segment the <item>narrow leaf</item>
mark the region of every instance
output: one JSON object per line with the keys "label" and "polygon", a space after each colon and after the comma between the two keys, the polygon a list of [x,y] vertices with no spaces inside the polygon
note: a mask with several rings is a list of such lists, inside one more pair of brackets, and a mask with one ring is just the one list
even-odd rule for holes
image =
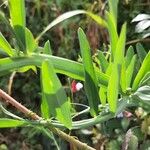
{"label": "narrow leaf", "polygon": [[135,90],[138,88],[139,84],[142,79],[146,74],[147,73],[150,71],[150,51],[149,51],[144,60],[142,64],[138,73],[137,74],[135,79],[133,83],[132,89]]}
{"label": "narrow leaf", "polygon": [[44,52],[42,53],[52,55],[52,51],[51,46],[49,40],[45,43],[44,48]]}
{"label": "narrow leaf", "polygon": [[5,118],[0,118],[0,128],[9,128],[21,126],[25,125],[27,122],[22,120],[9,119]]}
{"label": "narrow leaf", "polygon": [[5,52],[10,56],[14,55],[13,54],[13,53],[12,49],[10,45],[4,37],[0,31],[0,49],[1,49]]}
{"label": "narrow leaf", "polygon": [[26,28],[25,27],[25,31],[26,45],[26,50],[28,54],[33,53],[31,52],[35,52],[34,51],[38,46],[35,40],[34,39],[34,38],[30,30]]}
{"label": "narrow leaf", "polygon": [[101,104],[105,106],[107,97],[107,88],[105,87],[100,87],[99,91],[99,95]]}
{"label": "narrow leaf", "polygon": [[[46,102],[44,102],[44,105],[48,105],[45,108],[45,109],[48,108],[48,110],[44,111],[41,113],[45,116],[48,116],[48,114],[47,114],[44,115],[45,111],[46,113],[49,112],[49,115],[51,115],[56,118],[68,128],[70,129],[72,125],[71,116],[70,108],[70,104],[68,100],[67,96],[54,70],[53,66],[50,61],[47,60],[42,63],[42,83],[44,98],[43,100],[46,100]],[[42,108],[44,107],[42,106],[41,106]]]}
{"label": "narrow leaf", "polygon": [[110,0],[108,1],[109,5],[109,11],[112,15],[117,25],[117,13],[118,7],[117,9],[118,5],[118,0],[113,1],[115,0]]}
{"label": "narrow leaf", "polygon": [[121,31],[117,44],[116,48],[114,61],[118,64],[122,64],[122,63],[124,59],[125,44],[126,40],[126,22],[122,27]]}
{"label": "narrow leaf", "polygon": [[99,51],[98,56],[99,59],[102,72],[104,72],[105,73],[107,69],[108,65],[109,64],[104,55],[103,52]]}
{"label": "narrow leaf", "polygon": [[65,20],[74,16],[77,15],[85,13],[85,11],[83,10],[76,10],[74,11],[70,11],[63,14],[58,17],[49,24],[39,35],[36,39],[38,41],[41,37],[42,35],[43,37],[43,33],[44,34],[53,27]]}
{"label": "narrow leaf", "polygon": [[126,70],[126,84],[127,88],[130,87],[131,87],[131,83],[133,76],[134,69],[135,67],[136,59],[136,55],[134,55],[127,69]]}
{"label": "narrow leaf", "polygon": [[111,57],[112,61],[113,61],[116,49],[117,42],[118,40],[118,36],[116,24],[113,18],[112,14],[111,14],[108,12],[106,12],[106,18],[108,25],[107,27],[108,29],[110,39],[111,53]]}
{"label": "narrow leaf", "polygon": [[126,80],[128,79],[125,79],[129,77],[126,76],[126,72],[125,63],[124,60],[121,67],[121,72],[120,83],[122,91],[123,92],[125,93],[126,91],[127,85],[126,84]]}
{"label": "narrow leaf", "polygon": [[118,73],[118,69],[116,64],[113,64],[113,69],[108,83],[107,96],[108,101],[110,109],[110,111],[114,112],[114,114],[117,108],[118,94],[118,81],[119,83],[118,79],[119,81],[118,77],[119,79]]}
{"label": "narrow leaf", "polygon": [[126,69],[130,63],[132,58],[133,58],[134,54],[134,51],[133,46],[130,46],[127,50],[126,57],[125,55],[125,59]]}
{"label": "narrow leaf", "polygon": [[99,95],[98,92],[98,84],[96,76],[92,62],[91,54],[90,49],[89,43],[88,42],[86,36],[81,28],[79,28],[78,31],[78,36],[80,45],[81,53],[83,61],[83,65],[85,77],[85,90],[88,100],[90,107],[90,109],[91,115],[96,116],[98,112]]}
{"label": "narrow leaf", "polygon": [[136,46],[137,53],[140,61],[140,63],[142,63],[147,53],[144,48],[140,43],[137,43]]}
{"label": "narrow leaf", "polygon": [[11,22],[16,34],[17,34],[18,38],[20,38],[22,42],[24,45],[25,47],[25,30],[24,30],[26,25],[25,12],[25,1],[23,0],[12,0],[8,1],[9,3],[9,8],[10,12]]}
{"label": "narrow leaf", "polygon": [[86,12],[86,14],[92,18],[95,22],[97,22],[100,26],[107,27],[107,22],[101,17],[97,15],[90,12]]}

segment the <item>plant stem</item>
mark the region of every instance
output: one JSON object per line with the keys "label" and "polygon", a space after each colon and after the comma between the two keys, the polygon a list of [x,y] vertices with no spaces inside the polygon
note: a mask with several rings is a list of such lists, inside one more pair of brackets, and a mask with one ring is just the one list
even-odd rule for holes
{"label": "plant stem", "polygon": [[[35,113],[34,113],[30,110],[18,102],[13,98],[6,93],[2,90],[0,88],[0,97],[4,99],[4,100],[12,105],[27,116],[34,120],[41,120],[42,118]],[[86,144],[81,142],[73,137],[60,130],[57,127],[56,129],[53,125],[49,125],[51,126],[48,126],[48,129],[63,139],[69,142],[70,143],[74,144],[75,146],[82,150],[95,150],[95,149],[91,147]]]}

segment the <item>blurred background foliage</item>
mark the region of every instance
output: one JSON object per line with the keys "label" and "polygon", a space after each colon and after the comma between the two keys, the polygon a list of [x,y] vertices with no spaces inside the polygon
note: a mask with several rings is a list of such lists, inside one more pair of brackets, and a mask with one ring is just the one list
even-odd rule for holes
{"label": "blurred background foliage", "polygon": [[[45,41],[50,40],[53,54],[54,55],[75,60],[80,60],[79,46],[77,36],[77,29],[81,26],[87,34],[91,47],[92,53],[95,54],[97,49],[104,51],[106,50],[109,43],[109,39],[107,31],[88,18],[82,15],[76,16],[56,26],[45,34],[39,41],[39,45],[43,46]],[[106,0],[83,0],[85,1],[77,0],[25,0],[26,6],[27,26],[32,32],[35,37],[52,21],[61,14],[71,10],[82,9],[91,11],[104,17],[104,11],[108,9],[107,2]],[[124,137],[129,127],[139,126],[139,129],[144,123],[140,120],[134,120],[134,116],[132,119],[127,119],[121,120],[117,118],[113,119],[106,123],[85,130],[73,131],[71,134],[80,138],[84,142],[91,144],[97,149],[103,149],[107,142],[107,150],[119,149]],[[58,149],[57,144],[63,149],[68,149],[68,145],[63,141],[56,137],[57,143],[51,134],[51,140],[41,132],[37,130],[32,131],[30,128],[21,129],[20,127],[16,129],[4,130],[0,130],[0,150],[14,149],[15,150],[43,150]],[[40,83],[39,78],[33,71],[29,71],[24,74],[21,73],[11,74],[1,78],[0,87],[9,93],[23,104],[38,113],[40,104]],[[132,19],[136,17],[137,15],[142,13],[146,14],[150,14],[150,0],[120,0],[118,14],[118,31],[125,20],[127,23],[127,44],[135,45],[137,40],[141,40],[141,42],[147,51],[150,49],[149,38],[142,40],[140,34],[135,32],[136,23],[131,23]],[[1,21],[0,23],[0,30],[9,42],[13,42],[8,29]],[[75,102],[85,103],[86,99],[82,90],[79,92],[74,94],[73,97]],[[0,0],[0,10],[4,12],[6,16],[9,16],[6,0]],[[59,76],[64,86],[68,88],[70,85],[67,78],[60,74]],[[146,140],[140,145],[140,149],[144,150],[148,149],[150,141]],[[140,138],[144,138],[142,133],[137,129]],[[138,142],[133,135],[133,141]],[[71,149],[75,150],[72,145],[70,145]],[[36,74],[39,74],[38,70]],[[70,93],[69,89],[67,93]],[[8,105],[7,107],[12,107]]]}

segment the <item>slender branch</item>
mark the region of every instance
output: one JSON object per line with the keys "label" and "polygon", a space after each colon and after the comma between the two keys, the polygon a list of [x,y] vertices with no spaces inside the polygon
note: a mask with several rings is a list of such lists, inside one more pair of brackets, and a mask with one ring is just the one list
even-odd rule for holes
{"label": "slender branch", "polygon": [[144,39],[138,39],[132,40],[126,43],[126,45],[128,45],[140,42],[150,42],[150,38],[146,38]]}
{"label": "slender branch", "polygon": [[8,94],[11,95],[12,93],[12,86],[14,78],[16,74],[16,71],[14,71],[11,75],[9,79],[8,88]]}
{"label": "slender branch", "polygon": [[[34,120],[41,120],[42,118],[35,113],[34,113],[24,106],[18,102],[13,98],[6,93],[2,90],[0,88],[0,97],[4,99],[2,100],[4,100],[12,105],[16,108],[21,112],[25,114],[27,116]],[[74,144],[75,146],[82,150],[95,150],[95,149],[89,146],[85,143],[83,143],[71,136],[62,131],[57,128],[56,128],[51,124],[52,125],[48,126],[48,129],[63,139],[69,142],[70,143]]]}

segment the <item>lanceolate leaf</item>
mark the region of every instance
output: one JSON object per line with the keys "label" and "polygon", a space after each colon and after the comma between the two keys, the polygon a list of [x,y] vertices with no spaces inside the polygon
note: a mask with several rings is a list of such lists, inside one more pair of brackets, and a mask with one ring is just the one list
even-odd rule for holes
{"label": "lanceolate leaf", "polygon": [[26,42],[26,50],[28,54],[32,53],[38,46],[35,40],[34,39],[34,38],[30,30],[26,28],[25,29],[25,36],[26,40],[25,38]]}
{"label": "lanceolate leaf", "polygon": [[18,39],[19,37],[24,45],[25,47],[25,30],[24,30],[26,25],[25,12],[25,1],[23,0],[9,0],[11,1],[7,1],[9,2],[9,6],[11,21],[13,27],[18,37]]}
{"label": "lanceolate leaf", "polygon": [[113,66],[113,69],[111,75],[109,79],[108,87],[107,92],[107,97],[110,109],[110,111],[114,112],[115,113],[117,107],[118,95],[118,81],[119,83],[118,79],[119,81],[118,77],[119,79],[118,72],[118,68],[116,64],[113,64],[112,68]]}
{"label": "lanceolate leaf", "polygon": [[108,12],[106,12],[106,18],[108,26],[107,26],[110,38],[111,53],[111,57],[112,61],[113,61],[116,49],[117,42],[118,40],[118,36],[116,24],[114,19],[113,18],[112,14],[111,14]]}
{"label": "lanceolate leaf", "polygon": [[133,83],[132,89],[135,90],[138,88],[139,84],[142,79],[146,74],[147,73],[150,71],[150,51],[149,51],[144,60],[138,73],[136,76],[136,77]]}
{"label": "lanceolate leaf", "polygon": [[126,80],[128,79],[125,79],[129,77],[126,76],[126,71],[125,64],[124,60],[121,67],[121,73],[120,82],[121,88],[124,93],[126,92],[127,85],[126,84]]}
{"label": "lanceolate leaf", "polygon": [[75,11],[70,11],[63,14],[59,16],[48,25],[39,35],[36,39],[38,41],[43,35],[44,34],[53,27],[67,19],[80,14],[85,14],[92,18],[94,20],[99,24],[102,26],[106,27],[107,26],[107,22],[99,16],[94,14],[93,13],[82,10],[73,10]]}
{"label": "lanceolate leaf", "polygon": [[26,121],[20,120],[10,119],[4,118],[0,118],[0,128],[9,128],[21,126],[28,124],[27,123]]}
{"label": "lanceolate leaf", "polygon": [[131,83],[132,79],[135,66],[136,60],[136,55],[134,55],[127,69],[126,70],[126,84],[127,88],[130,87],[131,87]]}
{"label": "lanceolate leaf", "polygon": [[118,64],[122,64],[122,63],[124,59],[124,52],[125,48],[126,36],[126,25],[125,23],[122,27],[121,31],[117,44],[116,48],[114,61]]}
{"label": "lanceolate leaf", "polygon": [[118,5],[118,0],[113,1],[115,0],[110,0],[108,1],[109,5],[109,9],[111,9],[109,11],[112,15],[117,25],[117,13],[118,7],[117,9]]}
{"label": "lanceolate leaf", "polygon": [[101,69],[103,72],[106,72],[107,68],[109,64],[104,55],[103,52],[99,51],[98,55],[100,63]]}
{"label": "lanceolate leaf", "polygon": [[101,104],[105,106],[107,97],[107,88],[105,87],[100,87],[99,92],[100,102],[103,103]]}
{"label": "lanceolate leaf", "polygon": [[[42,99],[47,101],[41,104],[45,106],[46,106],[45,109],[48,108],[48,110],[45,110],[41,113],[45,116],[48,116],[48,114],[43,114],[45,113],[49,113],[49,115],[56,118],[68,128],[70,129],[72,125],[71,117],[70,106],[70,102],[69,102],[66,94],[55,72],[52,64],[50,61],[47,60],[42,63],[42,83],[43,93],[44,99]],[[43,109],[43,106],[42,107]]]}
{"label": "lanceolate leaf", "polygon": [[98,112],[99,95],[98,94],[98,84],[96,76],[92,62],[91,54],[90,49],[89,43],[88,42],[86,36],[81,28],[79,28],[78,33],[79,40],[81,52],[83,61],[83,65],[85,77],[85,89],[88,100],[90,107],[90,111],[93,116],[96,116]]}
{"label": "lanceolate leaf", "polygon": [[[47,55],[41,54],[34,54],[31,56],[22,57],[6,58],[0,59],[0,76],[4,74],[4,72],[14,71],[16,69],[26,66],[30,65],[34,65],[38,67],[41,67],[42,62],[46,59],[50,60],[52,62],[55,69],[55,72],[63,74],[75,79],[84,81],[85,80],[84,76],[84,72],[83,65],[77,62],[66,59],[59,57]],[[107,86],[108,82],[109,76],[99,71],[96,71],[96,75],[98,79],[100,85],[101,83],[103,86]]]}
{"label": "lanceolate leaf", "polygon": [[90,12],[84,12],[89,16],[96,22],[101,26],[106,27],[107,27],[107,22],[101,17]]}
{"label": "lanceolate leaf", "polygon": [[140,43],[137,43],[136,46],[137,53],[140,61],[140,63],[142,63],[147,53],[144,48]]}
{"label": "lanceolate leaf", "polygon": [[44,46],[44,50],[43,53],[46,54],[52,55],[52,51],[51,46],[49,41],[47,41]]}
{"label": "lanceolate leaf", "polygon": [[85,11],[83,10],[76,10],[74,11],[70,11],[63,14],[58,17],[49,24],[39,35],[36,39],[37,40],[38,40],[42,37],[40,36],[44,36],[42,35],[44,34],[53,27],[65,20],[74,16],[77,15],[85,13]]}
{"label": "lanceolate leaf", "polygon": [[133,46],[130,46],[127,50],[126,57],[125,55],[125,59],[126,69],[130,63],[132,58],[133,58],[134,54],[134,51]]}
{"label": "lanceolate leaf", "polygon": [[13,52],[10,45],[7,41],[2,34],[1,32],[0,35],[0,49],[1,49],[9,55],[12,56],[13,54]]}

